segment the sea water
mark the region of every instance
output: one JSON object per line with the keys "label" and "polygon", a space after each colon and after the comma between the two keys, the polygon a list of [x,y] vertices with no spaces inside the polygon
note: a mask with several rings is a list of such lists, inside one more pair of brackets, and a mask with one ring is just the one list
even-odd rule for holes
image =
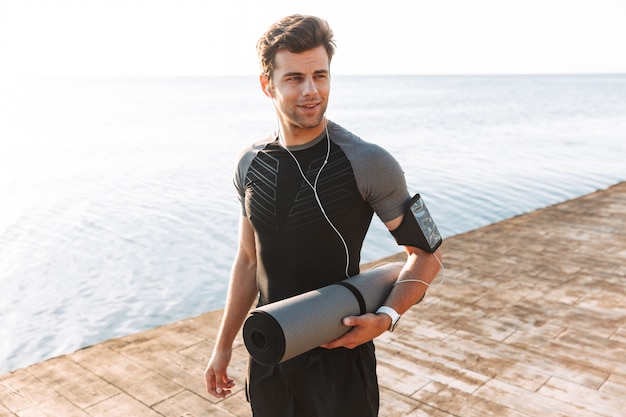
{"label": "sea water", "polygon": [[[11,370],[114,337],[132,333],[223,307],[231,263],[235,253],[240,212],[232,181],[233,166],[241,149],[277,128],[271,101],[264,97],[255,77],[169,78],[108,78],[0,79],[0,373]],[[626,75],[527,76],[334,76],[328,118],[389,150],[403,166],[411,193],[421,193],[445,238],[606,187],[626,179]],[[362,251],[362,262],[372,261],[400,251],[376,217]]]}

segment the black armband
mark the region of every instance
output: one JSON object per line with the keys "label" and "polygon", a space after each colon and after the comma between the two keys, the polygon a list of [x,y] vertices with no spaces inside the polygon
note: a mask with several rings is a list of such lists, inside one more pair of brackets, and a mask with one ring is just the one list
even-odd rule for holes
{"label": "black armband", "polygon": [[437,227],[420,195],[416,194],[410,201],[409,206],[404,215],[401,223],[395,230],[391,231],[398,245],[416,247],[430,253],[435,252],[442,242],[442,238]]}

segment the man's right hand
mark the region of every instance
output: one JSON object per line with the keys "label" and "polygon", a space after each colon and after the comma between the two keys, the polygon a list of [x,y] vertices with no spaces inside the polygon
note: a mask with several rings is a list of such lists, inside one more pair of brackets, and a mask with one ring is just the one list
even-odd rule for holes
{"label": "man's right hand", "polygon": [[227,372],[227,368],[231,358],[232,350],[218,352],[214,351],[205,371],[206,386],[208,393],[218,398],[224,398],[231,393],[231,390],[235,385],[233,380],[228,377]]}

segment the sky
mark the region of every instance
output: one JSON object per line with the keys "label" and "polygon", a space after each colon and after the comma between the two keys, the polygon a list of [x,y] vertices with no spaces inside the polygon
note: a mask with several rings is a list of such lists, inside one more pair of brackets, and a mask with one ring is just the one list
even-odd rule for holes
{"label": "sky", "polygon": [[626,35],[626,2],[622,0],[418,0],[356,1],[320,0],[305,2],[288,0],[0,0],[0,76],[192,76],[257,74],[259,70],[255,47],[256,41],[273,22],[291,13],[312,14],[325,18],[333,29],[338,47],[331,69],[333,74],[433,74],[626,73],[626,54],[623,49]]}

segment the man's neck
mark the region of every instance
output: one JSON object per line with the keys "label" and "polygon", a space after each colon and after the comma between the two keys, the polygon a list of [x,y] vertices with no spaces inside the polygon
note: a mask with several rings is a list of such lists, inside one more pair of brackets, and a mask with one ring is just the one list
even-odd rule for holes
{"label": "man's neck", "polygon": [[296,146],[303,145],[314,140],[324,132],[327,121],[324,118],[318,126],[311,128],[301,128],[293,126],[284,126],[281,122],[281,139],[284,145],[289,146]]}

